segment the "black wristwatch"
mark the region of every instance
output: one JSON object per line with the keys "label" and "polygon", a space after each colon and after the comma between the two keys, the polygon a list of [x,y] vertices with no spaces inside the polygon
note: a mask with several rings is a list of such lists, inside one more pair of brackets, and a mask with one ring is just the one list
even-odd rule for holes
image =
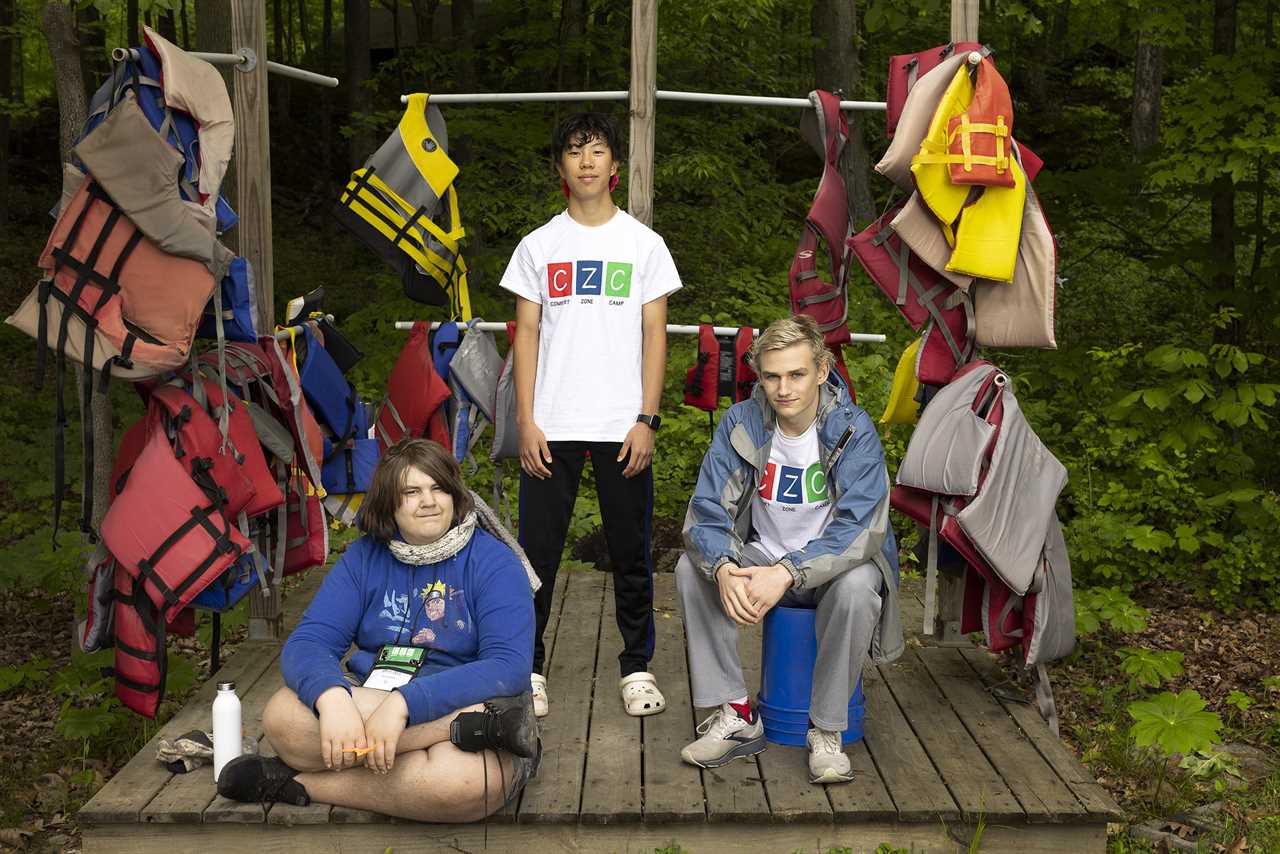
{"label": "black wristwatch", "polygon": [[651,415],[641,414],[637,416],[636,422],[640,423],[644,423],[656,432],[659,429],[661,421],[661,416],[657,414]]}

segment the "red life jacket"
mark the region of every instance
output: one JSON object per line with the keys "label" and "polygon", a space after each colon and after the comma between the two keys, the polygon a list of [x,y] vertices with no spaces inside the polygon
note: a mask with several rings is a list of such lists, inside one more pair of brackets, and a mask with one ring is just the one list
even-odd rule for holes
{"label": "red life jacket", "polygon": [[694,366],[690,368],[686,376],[684,400],[686,404],[711,412],[717,410],[720,397],[728,396],[736,402],[749,399],[756,376],[749,363],[749,355],[754,335],[751,327],[740,327],[734,335],[731,348],[729,336],[717,337],[711,324],[701,324],[699,328],[699,352]]}
{"label": "red life jacket", "polygon": [[256,494],[256,486],[244,470],[242,456],[239,460],[230,445],[224,453],[221,449],[222,439],[217,424],[197,401],[184,389],[169,385],[161,385],[152,391],[149,415],[153,423],[152,429],[164,429],[172,441],[174,456],[206,495],[218,495],[221,499],[220,508],[228,518],[233,519],[248,508]]}
{"label": "red life jacket", "polygon": [[914,330],[929,324],[917,361],[916,376],[922,382],[935,385],[945,385],[957,369],[972,358],[974,351],[974,328],[972,305],[967,294],[917,257],[893,231],[891,223],[905,204],[905,200],[890,209],[871,225],[850,239],[849,246],[875,284],[894,304]]}
{"label": "red life jacket", "polygon": [[947,44],[916,53],[891,56],[889,60],[886,102],[886,133],[888,138],[892,139],[907,96],[917,80],[957,51],[982,50],[982,45],[976,42],[962,42]]}
{"label": "red life jacket", "polygon": [[282,569],[283,575],[295,574],[317,566],[323,566],[328,557],[328,522],[321,497],[304,473],[295,469],[287,481],[286,501],[283,506],[285,517],[285,530],[284,553]]}
{"label": "red life jacket", "polygon": [[167,671],[165,624],[155,604],[149,599],[142,581],[125,572],[117,571],[115,575],[114,626],[114,658],[115,694],[126,707],[148,718],[154,719],[164,694]]}
{"label": "red life jacket", "polygon": [[[846,242],[852,232],[849,216],[847,195],[838,162],[848,136],[847,122],[840,109],[838,96],[818,89],[808,95],[815,109],[805,111],[801,124],[801,133],[824,161],[824,169],[813,201],[805,219],[805,226],[789,272],[791,312],[808,316],[816,321],[828,344],[841,344],[851,340],[847,326],[847,278],[849,258]],[[830,263],[831,282],[824,281],[816,269],[816,254],[819,238],[825,243]]]}
{"label": "red life jacket", "polygon": [[376,421],[376,433],[381,453],[406,436],[430,438],[447,448],[451,446],[443,404],[450,396],[448,385],[435,371],[429,337],[430,325],[424,321],[417,321],[388,378],[386,395],[380,404]]}
{"label": "red life jacket", "polygon": [[227,520],[217,504],[193,480],[176,457],[162,430],[152,430],[120,493],[102,521],[102,539],[118,563],[117,571],[140,579],[148,597],[162,610],[165,621],[174,620],[191,599],[250,548],[249,542]]}
{"label": "red life jacket", "polygon": [[[284,495],[268,465],[251,417],[244,403],[231,394],[228,415],[228,451],[232,453],[245,476],[253,483],[254,495],[243,510],[247,517],[253,518],[277,507],[284,502]],[[215,421],[220,415],[223,405],[222,391],[218,384],[202,376],[200,380],[203,393],[207,400],[211,416]]]}
{"label": "red life jacket", "polygon": [[988,55],[978,66],[974,97],[968,109],[951,119],[948,125],[948,149],[950,178],[953,184],[1012,187],[1016,184],[1009,165],[1013,157],[1012,145],[1013,108],[1008,86]]}

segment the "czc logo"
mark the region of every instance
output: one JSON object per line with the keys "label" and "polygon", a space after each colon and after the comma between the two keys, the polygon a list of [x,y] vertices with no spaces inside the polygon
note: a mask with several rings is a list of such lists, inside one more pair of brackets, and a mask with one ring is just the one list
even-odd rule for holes
{"label": "czc logo", "polygon": [[547,280],[548,296],[553,299],[571,296],[573,284],[573,265],[570,261],[561,263],[549,263],[547,269]]}

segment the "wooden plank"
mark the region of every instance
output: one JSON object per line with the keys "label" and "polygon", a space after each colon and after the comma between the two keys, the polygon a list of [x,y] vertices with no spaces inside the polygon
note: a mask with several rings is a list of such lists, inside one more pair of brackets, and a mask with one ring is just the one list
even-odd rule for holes
{"label": "wooden plank", "polygon": [[339,806],[334,805],[330,813],[330,821],[334,824],[387,824],[393,821],[391,817],[384,814],[356,808]]}
{"label": "wooden plank", "polygon": [[631,37],[630,122],[629,133],[630,147],[628,160],[629,214],[647,226],[652,226],[654,153],[656,109],[657,22],[657,0],[632,0]]}
{"label": "wooden plank", "polygon": [[587,742],[596,653],[599,640],[603,577],[600,573],[573,573],[564,579],[567,584],[563,613],[572,619],[562,620],[557,632],[557,654],[548,671],[548,683],[552,702],[550,715],[542,720],[543,755],[539,776],[527,786],[521,802],[519,818],[520,822],[577,822]]}
{"label": "wooden plank", "polygon": [[952,796],[966,817],[973,818],[982,815],[989,820],[1025,820],[1025,811],[974,741],[914,652],[909,652],[893,664],[880,667],[880,672],[913,731],[933,761]]}
{"label": "wooden plank", "polygon": [[823,786],[810,783],[807,761],[808,751],[803,747],[771,744],[758,758],[772,817],[775,822],[797,822],[830,821],[832,817],[832,808]]}
{"label": "wooden plank", "polygon": [[914,734],[883,680],[878,668],[870,665],[864,669],[863,682],[865,700],[864,719],[864,741],[894,803],[900,821],[907,822],[960,818],[960,812],[924,748]]}
{"label": "wooden plank", "polygon": [[[301,852],[393,851],[397,854],[456,854],[460,851],[540,852],[633,852],[666,850],[675,838],[683,850],[697,852],[754,852],[827,851],[834,848],[869,853],[888,840],[896,849],[918,852],[953,852],[967,850],[968,844],[959,842],[973,829],[934,821],[908,825],[887,821],[838,825],[827,823],[771,825],[729,824],[689,824],[676,828],[638,824],[592,827],[575,824],[543,825],[430,825],[404,821],[372,826],[301,826],[291,828],[243,825],[117,825],[89,829],[84,835],[85,854],[170,854],[189,851],[251,851],[266,854],[295,854]],[[1103,854],[1107,837],[1104,825],[986,825],[981,841],[981,850],[1035,854]]]}
{"label": "wooden plank", "polygon": [[684,625],[673,573],[658,573],[654,579],[656,641],[652,668],[657,675],[668,706],[664,713],[642,719],[644,779],[644,821],[654,823],[703,822],[706,817],[701,770],[683,762],[679,755],[681,749],[693,739],[695,727],[686,657]]}
{"label": "wooden plank", "polygon": [[[642,813],[641,776],[642,772],[641,751],[642,736],[640,719],[626,714],[617,689],[618,671],[617,658],[611,654],[612,644],[598,643],[595,665],[595,692],[593,697],[579,820],[588,824],[608,824],[640,821]],[[614,593],[611,575],[605,575],[600,624],[602,634],[610,634],[616,622]]]}
{"label": "wooden plank", "polygon": [[173,776],[155,758],[160,736],[173,737],[194,729],[205,729],[209,727],[211,705],[217,690],[216,681],[234,681],[241,686],[252,686],[274,659],[275,646],[256,643],[246,643],[193,696],[124,767],[111,778],[78,813],[78,820],[83,825],[139,821],[141,812]]}
{"label": "wooden plank", "polygon": [[[708,818],[710,822],[735,822],[762,823],[772,821],[762,773],[757,756],[748,759],[738,760],[716,769],[705,769],[702,773],[706,798]],[[760,625],[740,628],[738,643],[739,656],[749,694],[753,686],[759,686],[762,629]],[[696,720],[701,721],[714,710],[698,710]]]}
{"label": "wooden plank", "polygon": [[[1097,783],[1093,775],[1076,757],[1067,745],[1050,731],[1034,706],[1004,699],[997,696],[997,700],[1054,771],[1059,775],[1080,801],[1090,818],[1108,821],[1124,821],[1124,813],[1104,787]],[[985,650],[971,649],[962,651],[962,655],[988,688],[1005,680],[996,656]]]}
{"label": "wooden plank", "polygon": [[[277,654],[263,676],[242,698],[242,723],[246,737],[259,743],[260,751],[265,743],[262,715],[267,702],[284,684]],[[246,823],[263,822],[271,804],[243,803],[230,800],[217,794],[205,810],[203,817],[205,823]]]}
{"label": "wooden plank", "polygon": [[838,822],[861,822],[891,820],[896,819],[897,813],[892,799],[873,762],[864,740],[859,740],[846,749],[855,778],[847,784],[826,785],[827,795],[830,802],[834,819]]}
{"label": "wooden plank", "polygon": [[981,685],[958,650],[937,648],[919,650],[920,657],[965,726],[1026,811],[1028,821],[1076,820],[1085,816],[1085,811],[1067,786],[1048,765],[1006,712]]}

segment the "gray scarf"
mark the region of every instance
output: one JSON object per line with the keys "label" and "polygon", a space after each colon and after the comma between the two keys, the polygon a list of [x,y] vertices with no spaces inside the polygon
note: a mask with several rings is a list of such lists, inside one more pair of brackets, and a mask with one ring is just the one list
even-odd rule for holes
{"label": "gray scarf", "polygon": [[423,545],[413,545],[398,539],[391,539],[388,544],[393,555],[402,563],[418,566],[440,562],[455,555],[471,541],[475,528],[477,519],[474,511],[467,514],[460,523],[450,529],[436,541]]}

